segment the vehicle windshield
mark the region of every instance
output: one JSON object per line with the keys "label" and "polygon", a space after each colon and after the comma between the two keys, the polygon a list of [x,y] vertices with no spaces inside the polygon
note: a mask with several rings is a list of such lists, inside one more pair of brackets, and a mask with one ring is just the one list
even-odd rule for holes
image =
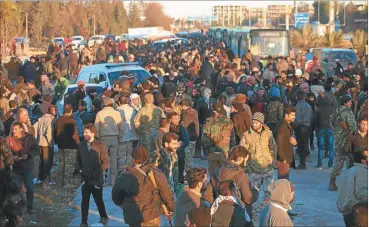
{"label": "vehicle windshield", "polygon": [[[126,70],[135,77],[134,82],[135,80],[135,85],[139,83],[137,82],[143,82],[141,81],[146,80],[150,78],[151,76],[147,71],[143,70]],[[121,71],[118,71],[114,72],[108,73],[108,77],[110,82],[110,84],[114,84],[114,81],[119,80],[120,77],[122,76]]]}
{"label": "vehicle windshield", "polygon": [[335,62],[336,60],[348,62],[355,62],[357,61],[357,57],[355,53],[350,51],[333,51],[329,53],[328,57],[328,61],[331,62]]}
{"label": "vehicle windshield", "polygon": [[[99,86],[87,86],[86,89],[87,92],[91,91],[93,89],[95,90],[97,94],[101,94],[103,90],[103,87]],[[67,93],[64,95],[69,95],[73,93],[77,90],[77,87],[69,87]]]}
{"label": "vehicle windshield", "polygon": [[91,40],[100,40],[102,38],[100,37],[92,37]]}
{"label": "vehicle windshield", "polygon": [[79,37],[75,37],[71,39],[74,40],[78,40],[79,41],[83,39]]}
{"label": "vehicle windshield", "polygon": [[17,37],[19,38],[15,38],[15,42],[25,42],[25,38]]}
{"label": "vehicle windshield", "polygon": [[54,39],[54,42],[63,42],[63,40],[61,39]]}
{"label": "vehicle windshield", "polygon": [[264,56],[268,55],[277,56],[288,56],[289,54],[288,45],[288,41],[287,37],[261,37],[253,36],[251,39],[251,52],[255,55]]}

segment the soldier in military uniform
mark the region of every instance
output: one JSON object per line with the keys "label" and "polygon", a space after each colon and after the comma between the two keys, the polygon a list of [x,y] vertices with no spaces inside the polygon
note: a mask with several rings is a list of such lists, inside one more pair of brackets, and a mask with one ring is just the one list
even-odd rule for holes
{"label": "soldier in military uniform", "polygon": [[261,209],[262,209],[269,203],[270,197],[270,193],[267,187],[274,181],[273,174],[274,169],[272,164],[275,164],[277,152],[277,148],[276,143],[274,139],[273,134],[269,128],[264,125],[264,115],[259,112],[255,112],[252,118],[252,128],[245,132],[241,140],[240,145],[245,147],[251,154],[250,158],[246,167],[246,171],[249,175],[253,186],[259,189],[264,191],[264,197],[263,202],[260,207],[260,203],[256,202],[253,205],[253,214],[259,214]]}
{"label": "soldier in military uniform", "polygon": [[178,160],[176,151],[180,147],[180,143],[178,141],[179,138],[178,135],[172,132],[168,132],[168,133],[164,135],[162,142],[163,142],[163,147],[160,151],[159,157],[158,160],[158,165],[159,169],[163,172],[167,179],[172,191],[174,192],[177,190],[178,182]]}
{"label": "soldier in military uniform", "polygon": [[337,176],[339,176],[344,165],[344,162],[347,161],[347,155],[345,152],[345,144],[350,133],[357,130],[357,125],[354,114],[351,109],[352,105],[352,100],[350,96],[346,95],[341,98],[340,102],[341,106],[338,111],[338,115],[337,122],[334,129],[335,147],[335,151],[336,163],[332,171],[328,190],[332,191],[336,191],[338,189],[335,182]]}
{"label": "soldier in military uniform", "polygon": [[158,107],[153,104],[154,102],[154,98],[152,94],[146,94],[145,97],[145,106],[141,109],[138,112],[134,120],[134,125],[136,129],[136,132],[139,134],[140,138],[140,145],[144,146],[145,147],[150,151],[148,152],[152,152],[152,136],[155,131],[159,130],[160,126],[160,121],[162,118],[166,118],[166,117],[163,111]]}
{"label": "soldier in military uniform", "polygon": [[226,117],[226,112],[223,106],[219,103],[215,103],[213,106],[213,116],[207,119],[203,131],[203,135],[201,139],[201,142],[205,156],[208,161],[208,169],[210,173],[213,173],[216,167],[227,159],[229,149],[236,144],[235,138],[235,134],[233,128],[233,122]]}

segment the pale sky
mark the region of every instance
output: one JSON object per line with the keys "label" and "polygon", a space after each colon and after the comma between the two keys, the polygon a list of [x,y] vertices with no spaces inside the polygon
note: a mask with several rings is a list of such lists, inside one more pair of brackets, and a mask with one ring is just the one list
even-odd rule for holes
{"label": "pale sky", "polygon": [[159,1],[164,7],[165,13],[170,16],[176,18],[181,18],[189,16],[211,16],[212,6],[219,5],[245,5],[251,8],[261,8],[266,7],[269,5],[293,5],[294,1],[177,1],[169,0],[167,1]]}

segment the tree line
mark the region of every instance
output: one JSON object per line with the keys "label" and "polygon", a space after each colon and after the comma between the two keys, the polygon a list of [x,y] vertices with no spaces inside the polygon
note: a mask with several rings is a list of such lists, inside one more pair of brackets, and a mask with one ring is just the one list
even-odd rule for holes
{"label": "tree line", "polygon": [[128,28],[155,26],[160,26],[169,31],[173,19],[166,15],[163,11],[163,6],[157,2],[151,2],[147,3],[131,1],[126,8],[123,1],[102,1],[96,0],[74,1],[62,1],[52,1],[20,2],[6,1],[0,2],[0,38],[3,44],[8,43],[15,37],[20,36],[26,36],[26,16],[28,21],[28,37],[32,45],[35,46],[48,42],[51,38],[59,36],[64,37],[69,37],[75,35],[81,35],[87,38],[95,34],[113,34],[118,35],[128,32]]}

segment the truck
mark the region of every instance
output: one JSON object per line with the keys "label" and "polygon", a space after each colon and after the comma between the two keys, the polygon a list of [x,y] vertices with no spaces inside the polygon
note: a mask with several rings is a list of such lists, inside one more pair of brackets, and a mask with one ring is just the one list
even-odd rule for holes
{"label": "truck", "polygon": [[164,32],[163,27],[143,27],[139,28],[129,28],[128,31],[128,36],[130,40],[134,40],[136,38],[147,38],[149,35],[162,32],[163,30]]}

